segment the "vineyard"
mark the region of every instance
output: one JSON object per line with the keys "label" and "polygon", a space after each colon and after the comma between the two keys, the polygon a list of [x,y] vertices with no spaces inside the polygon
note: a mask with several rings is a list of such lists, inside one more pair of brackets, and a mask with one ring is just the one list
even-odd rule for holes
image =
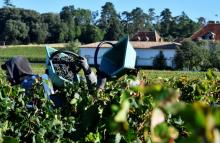
{"label": "vineyard", "polygon": [[[150,75],[145,72],[140,73],[139,77],[126,76],[116,81],[108,82],[104,91],[88,91],[86,84],[82,82],[78,84],[68,85],[63,89],[57,92],[55,96],[60,96],[65,103],[63,108],[54,108],[52,102],[44,98],[43,92],[40,87],[40,81],[34,87],[33,97],[24,96],[24,90],[17,86],[13,87],[8,84],[2,72],[0,75],[0,142],[10,142],[14,143],[21,142],[88,142],[100,143],[109,142],[121,143],[126,142],[132,142],[139,143],[143,142],[150,143],[201,143],[220,143],[220,116],[219,103],[220,81],[218,75],[210,70],[199,77],[190,78],[183,74],[178,76],[156,77],[149,79]],[[36,98],[38,101],[34,108],[28,109],[25,104]]]}

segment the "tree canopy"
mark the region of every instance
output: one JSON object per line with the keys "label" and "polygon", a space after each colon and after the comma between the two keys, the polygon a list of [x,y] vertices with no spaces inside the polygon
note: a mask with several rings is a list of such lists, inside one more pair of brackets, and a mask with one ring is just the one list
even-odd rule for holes
{"label": "tree canopy", "polygon": [[0,41],[5,41],[9,44],[18,43],[47,43],[68,42],[78,40],[83,43],[95,42],[101,40],[117,40],[124,35],[128,35],[132,36],[139,31],[158,31],[163,38],[167,41],[172,41],[178,38],[186,38],[193,34],[197,30],[206,23],[206,19],[201,16],[195,21],[189,18],[185,12],[178,16],[173,17],[170,9],[164,9],[158,16],[155,12],[155,8],[150,8],[147,10],[137,7],[130,11],[117,12],[112,2],[106,2],[101,8],[101,12],[80,8],[75,9],[74,5],[64,6],[59,13],[43,13],[41,14],[33,10],[17,8],[12,4],[10,0],[4,0],[4,8],[0,8]]}

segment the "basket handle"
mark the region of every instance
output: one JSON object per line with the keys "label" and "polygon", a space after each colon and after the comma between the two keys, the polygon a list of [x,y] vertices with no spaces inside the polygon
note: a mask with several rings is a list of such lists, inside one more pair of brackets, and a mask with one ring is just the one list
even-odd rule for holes
{"label": "basket handle", "polygon": [[97,58],[98,58],[98,53],[100,49],[101,46],[105,44],[108,44],[112,46],[113,48],[114,44],[113,43],[105,41],[104,41],[100,43],[99,44],[96,49],[95,51],[94,58],[94,65],[96,69],[97,72],[101,72],[100,71]]}
{"label": "basket handle", "polygon": [[68,54],[73,55],[78,58],[82,58],[82,57],[75,53],[70,51],[61,49],[61,50],[56,51],[51,54],[50,59],[50,60],[54,58],[54,56],[60,53],[64,53],[68,55]]}

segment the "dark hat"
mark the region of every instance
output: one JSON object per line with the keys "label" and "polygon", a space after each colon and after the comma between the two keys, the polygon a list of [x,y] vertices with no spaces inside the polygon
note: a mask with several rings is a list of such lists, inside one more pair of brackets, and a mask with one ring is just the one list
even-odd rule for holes
{"label": "dark hat", "polygon": [[32,70],[29,62],[25,57],[17,56],[15,57],[13,57],[5,62],[1,67],[3,70],[7,70],[10,77],[10,78],[14,80],[16,82],[13,84],[19,84],[21,81],[22,77],[29,75],[32,75]]}

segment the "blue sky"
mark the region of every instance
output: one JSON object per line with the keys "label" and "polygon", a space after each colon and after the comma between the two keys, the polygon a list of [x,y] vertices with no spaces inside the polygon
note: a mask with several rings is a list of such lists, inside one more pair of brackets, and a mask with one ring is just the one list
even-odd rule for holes
{"label": "blue sky", "polygon": [[[73,5],[77,8],[82,8],[89,9],[93,11],[99,10],[98,11],[100,12],[102,6],[107,2],[112,2],[116,8],[117,12],[130,11],[135,8],[137,7],[141,7],[145,12],[150,8],[155,8],[157,14],[159,15],[162,10],[166,8],[170,9],[173,15],[173,16],[180,15],[183,10],[190,18],[191,18],[195,20],[199,17],[202,16],[206,18],[208,20],[219,20],[220,22],[220,0],[108,0],[110,1],[102,0],[12,0],[12,3],[17,6],[16,7],[36,10],[37,11],[41,13],[48,12],[53,12],[57,13],[60,12],[63,6],[72,5]],[[3,4],[3,0],[0,4],[1,8]]]}

